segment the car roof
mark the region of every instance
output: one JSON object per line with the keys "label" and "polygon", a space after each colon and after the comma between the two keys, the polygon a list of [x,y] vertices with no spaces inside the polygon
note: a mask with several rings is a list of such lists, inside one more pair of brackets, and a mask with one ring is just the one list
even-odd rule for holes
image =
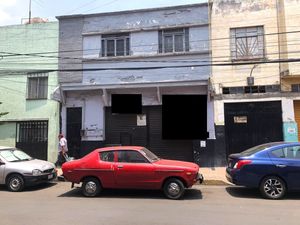
{"label": "car roof", "polygon": [[298,145],[300,144],[300,142],[270,142],[272,143],[268,143],[264,144],[269,146],[268,148],[276,147],[281,146],[281,147],[285,146]]}
{"label": "car roof", "polygon": [[120,150],[134,150],[139,151],[143,149],[145,147],[139,146],[111,146],[109,147],[105,147],[97,149],[99,152],[102,151]]}
{"label": "car roof", "polygon": [[15,147],[4,146],[0,146],[0,150],[14,149]]}

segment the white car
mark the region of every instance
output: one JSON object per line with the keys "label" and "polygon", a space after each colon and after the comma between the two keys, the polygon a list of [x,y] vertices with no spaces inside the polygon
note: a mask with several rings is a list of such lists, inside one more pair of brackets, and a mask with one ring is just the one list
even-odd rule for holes
{"label": "white car", "polygon": [[5,184],[10,191],[14,192],[18,192],[23,190],[25,186],[29,186],[45,182],[51,181],[57,177],[57,172],[54,164],[50,162],[45,161],[32,158],[24,152],[20,150],[13,147],[6,147],[0,146],[0,184]]}

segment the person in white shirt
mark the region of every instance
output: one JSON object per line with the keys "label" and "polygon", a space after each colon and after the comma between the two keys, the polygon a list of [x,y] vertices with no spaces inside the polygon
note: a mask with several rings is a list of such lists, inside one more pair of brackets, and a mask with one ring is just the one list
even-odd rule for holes
{"label": "person in white shirt", "polygon": [[63,134],[59,134],[58,137],[59,141],[58,146],[58,156],[57,160],[55,164],[57,166],[61,166],[66,160],[65,161],[67,154],[68,150],[67,141]]}

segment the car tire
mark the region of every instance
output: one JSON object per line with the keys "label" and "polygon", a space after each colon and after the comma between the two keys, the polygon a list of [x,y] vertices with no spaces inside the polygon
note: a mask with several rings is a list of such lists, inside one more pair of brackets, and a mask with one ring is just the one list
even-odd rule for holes
{"label": "car tire", "polygon": [[7,180],[6,185],[9,191],[14,192],[19,192],[23,190],[25,185],[24,179],[21,175],[17,174],[12,174],[14,175],[10,175]]}
{"label": "car tire", "polygon": [[101,185],[98,179],[91,177],[92,178],[87,178],[83,181],[82,188],[82,192],[84,196],[89,197],[94,197],[98,195],[102,189]]}
{"label": "car tire", "polygon": [[262,195],[266,198],[271,199],[280,199],[285,195],[286,191],[286,185],[284,181],[280,178],[276,176],[268,176],[263,179],[260,185],[260,191]]}
{"label": "car tire", "polygon": [[170,199],[179,199],[183,196],[185,191],[185,187],[182,181],[176,178],[170,178],[172,179],[168,179],[164,184],[163,188],[165,196]]}

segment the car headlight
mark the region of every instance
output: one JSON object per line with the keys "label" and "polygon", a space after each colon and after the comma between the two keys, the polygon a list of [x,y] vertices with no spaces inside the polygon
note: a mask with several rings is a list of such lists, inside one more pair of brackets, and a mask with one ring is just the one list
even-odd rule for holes
{"label": "car headlight", "polygon": [[37,175],[41,175],[42,173],[43,172],[37,169],[35,169],[32,171],[32,175],[36,176]]}

